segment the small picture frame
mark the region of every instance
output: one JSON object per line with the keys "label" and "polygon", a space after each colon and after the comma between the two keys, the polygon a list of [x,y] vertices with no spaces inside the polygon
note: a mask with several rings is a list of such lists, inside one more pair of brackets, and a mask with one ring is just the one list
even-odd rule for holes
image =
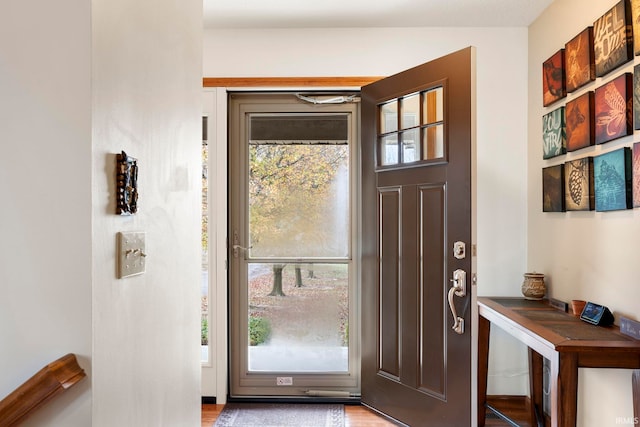
{"label": "small picture frame", "polygon": [[595,208],[594,186],[593,165],[593,157],[587,157],[565,162],[564,167],[565,189],[565,205],[566,211],[589,211]]}
{"label": "small picture frame", "polygon": [[543,130],[542,134],[543,138],[543,158],[546,159],[552,158],[566,153],[566,134],[565,111],[565,107],[560,107],[548,113],[543,116]]}
{"label": "small picture frame", "polygon": [[594,91],[589,91],[567,102],[566,107],[566,148],[568,152],[579,150],[579,149],[594,145],[595,141],[594,104]]}
{"label": "small picture frame", "polygon": [[565,58],[566,90],[570,93],[590,82],[595,80],[595,66],[593,42],[593,27],[590,26],[581,32],[565,45]]}
{"label": "small picture frame", "polygon": [[633,120],[632,111],[633,107],[632,92],[632,80],[633,78],[631,73],[624,73],[605,84],[595,89],[595,140],[596,144],[601,144],[629,135],[633,134]]}
{"label": "small picture frame", "polygon": [[565,60],[565,49],[561,49],[543,63],[543,74],[542,78],[543,88],[543,106],[548,106],[565,97],[567,93],[566,91]]}
{"label": "small picture frame", "polygon": [[116,213],[120,215],[134,215],[137,211],[138,190],[137,186],[138,170],[137,159],[129,156],[123,151],[116,155],[117,161],[117,170],[116,174],[117,188],[117,206]]}
{"label": "small picture frame", "polygon": [[542,197],[543,207],[543,212],[565,212],[564,181],[564,164],[560,164],[555,166],[547,167],[542,169],[542,177],[543,183],[542,187],[543,191]]}
{"label": "small picture frame", "polygon": [[594,30],[594,45],[595,67],[596,77],[601,77],[633,59],[633,33],[631,19],[631,8],[629,0],[621,0],[603,15],[595,21],[593,25]]}
{"label": "small picture frame", "polygon": [[631,151],[627,146],[619,149],[594,157],[594,169],[595,203],[596,211],[605,211],[622,210],[631,208]]}

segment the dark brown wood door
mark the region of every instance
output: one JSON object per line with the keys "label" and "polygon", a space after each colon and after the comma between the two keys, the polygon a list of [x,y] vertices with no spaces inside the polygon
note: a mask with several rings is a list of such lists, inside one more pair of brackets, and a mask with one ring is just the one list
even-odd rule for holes
{"label": "dark brown wood door", "polygon": [[[471,426],[471,307],[473,188],[473,131],[474,49],[468,48],[371,84],[362,88],[362,184],[363,224],[362,305],[362,402],[410,426]],[[466,293],[451,291],[453,284],[462,285],[462,279],[452,282],[456,269],[466,272]],[[463,318],[463,325],[453,319]]]}

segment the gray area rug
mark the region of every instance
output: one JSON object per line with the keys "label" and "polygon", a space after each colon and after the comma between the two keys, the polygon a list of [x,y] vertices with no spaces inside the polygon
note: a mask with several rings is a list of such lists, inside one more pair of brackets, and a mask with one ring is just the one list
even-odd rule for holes
{"label": "gray area rug", "polygon": [[229,403],[224,406],[213,427],[283,427],[287,426],[304,427],[344,427],[344,406],[340,404],[292,404],[270,403]]}

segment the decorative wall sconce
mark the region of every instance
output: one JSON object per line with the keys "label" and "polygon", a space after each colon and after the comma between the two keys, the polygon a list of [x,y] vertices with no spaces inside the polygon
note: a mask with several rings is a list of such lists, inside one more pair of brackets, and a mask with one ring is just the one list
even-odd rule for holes
{"label": "decorative wall sconce", "polygon": [[118,197],[116,213],[120,215],[131,215],[137,213],[137,201],[138,197],[137,180],[138,172],[137,159],[129,156],[122,150],[121,154],[117,154],[117,197]]}

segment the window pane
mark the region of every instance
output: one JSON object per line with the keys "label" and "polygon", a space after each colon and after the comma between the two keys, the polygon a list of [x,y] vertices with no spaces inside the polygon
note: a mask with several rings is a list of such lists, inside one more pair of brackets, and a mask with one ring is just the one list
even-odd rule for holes
{"label": "window pane", "polygon": [[402,132],[402,157],[403,163],[407,163],[412,162],[419,160],[419,153],[417,152],[419,145],[419,134],[420,130],[418,128],[413,130]]}
{"label": "window pane", "polygon": [[401,110],[402,114],[401,116],[402,118],[401,129],[407,129],[412,127],[419,126],[420,106],[420,94],[414,94],[416,95],[409,96],[402,99]]}
{"label": "window pane", "polygon": [[208,256],[208,251],[209,247],[208,240],[208,221],[209,217],[208,212],[208,164],[207,117],[203,117],[202,124],[202,166],[201,221],[201,248],[202,252],[201,283],[201,362],[209,362],[209,345],[208,310],[208,277],[209,273]]}
{"label": "window pane", "polygon": [[423,124],[431,124],[443,121],[443,88],[441,87],[423,93]]}
{"label": "window pane", "polygon": [[390,165],[399,163],[398,152],[398,134],[393,134],[380,138],[380,161],[381,165]]}
{"label": "window pane", "polygon": [[439,125],[427,127],[423,129],[423,159],[427,160],[430,159],[444,158],[444,124],[439,124]]}
{"label": "window pane", "polygon": [[249,371],[306,372],[348,372],[348,264],[249,264],[248,308],[248,327],[249,331],[248,365]]}
{"label": "window pane", "polygon": [[397,131],[398,129],[397,119],[398,115],[398,101],[393,101],[379,106],[379,111],[380,115],[379,120],[380,134]]}
{"label": "window pane", "polygon": [[301,258],[324,257],[341,258],[349,256],[349,165],[348,145],[304,145],[266,144],[262,145],[250,145],[249,184],[249,232],[251,257],[288,257]]}

